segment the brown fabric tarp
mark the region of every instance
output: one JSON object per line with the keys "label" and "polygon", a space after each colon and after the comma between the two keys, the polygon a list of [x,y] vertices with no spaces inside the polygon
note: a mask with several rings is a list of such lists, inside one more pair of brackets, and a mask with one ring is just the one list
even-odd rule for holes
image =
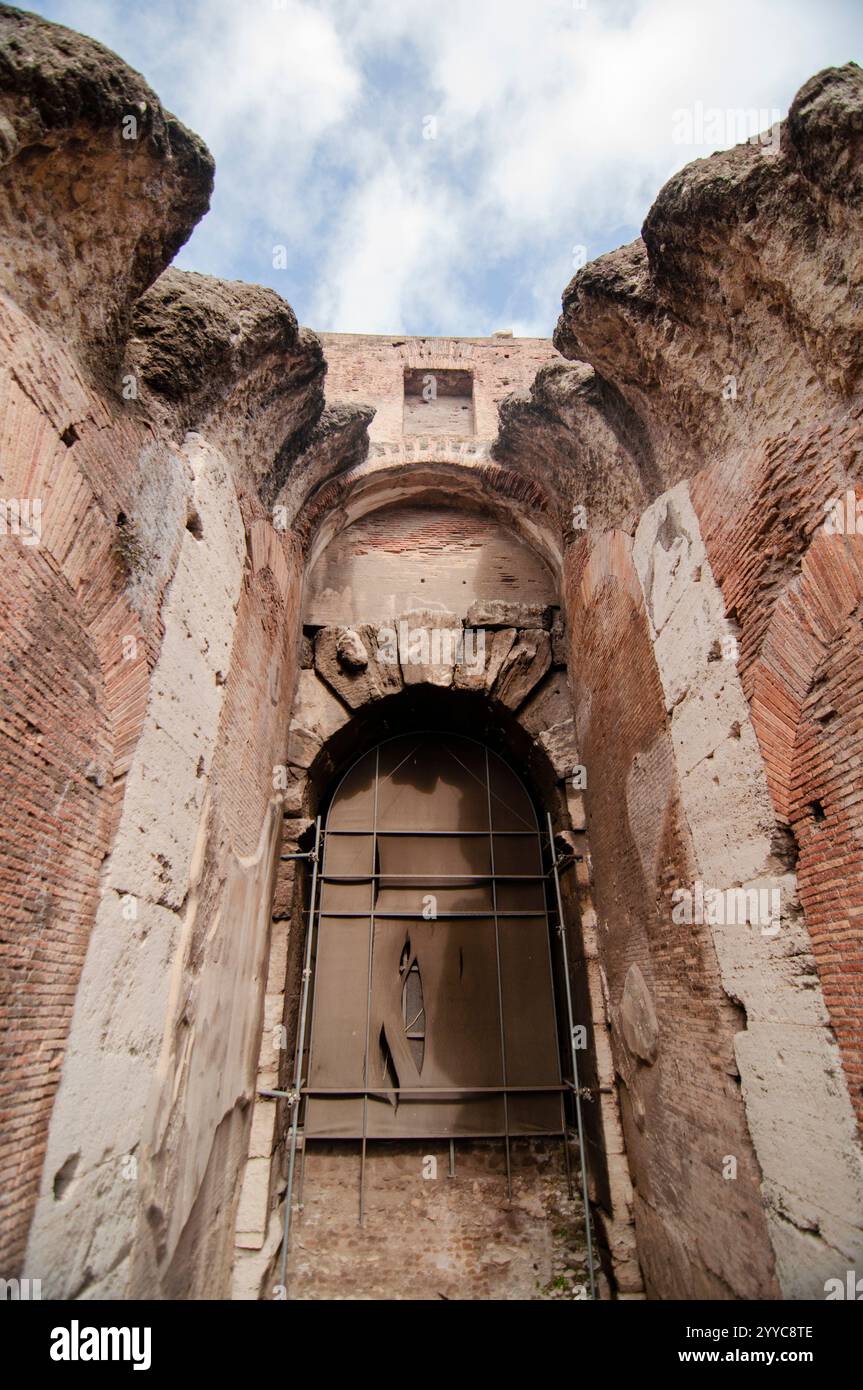
{"label": "brown fabric tarp", "polygon": [[[310,1138],[498,1137],[505,1133],[504,1101],[501,1094],[422,1096],[422,1091],[450,1087],[556,1087],[560,1080],[543,882],[512,883],[498,876],[542,874],[535,814],[523,786],[502,761],[472,741],[452,736],[418,735],[394,739],[365,756],[347,775],[335,797],[327,820],[308,1075],[310,1089],[371,1091],[365,1111],[362,1095],[310,1096],[306,1102],[305,1131]],[[561,1093],[524,1092],[508,1096],[509,1134],[558,1133],[562,1130]],[[446,875],[490,876],[493,858],[494,879],[447,883]],[[387,1092],[390,1087],[408,1087],[414,1094],[400,1097]],[[372,905],[374,909],[374,937],[369,976]],[[354,877],[354,882],[328,883],[332,876]],[[458,835],[427,835],[435,831],[459,831]],[[362,917],[337,917],[335,913],[363,913]],[[507,919],[507,912],[531,914]]]}

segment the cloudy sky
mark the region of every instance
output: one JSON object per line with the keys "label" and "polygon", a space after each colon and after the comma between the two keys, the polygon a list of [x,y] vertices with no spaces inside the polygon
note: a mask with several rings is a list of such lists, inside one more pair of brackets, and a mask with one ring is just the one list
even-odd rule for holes
{"label": "cloudy sky", "polygon": [[760,112],[769,126],[808,77],[825,66],[863,58],[863,0],[41,0],[24,0],[23,6],[98,38],[144,74],[165,105],[205,139],[217,161],[213,206],[176,261],[185,268],[271,285],[292,303],[301,321],[319,330],[480,335],[511,327],[517,334],[549,335],[557,316],[561,291],[581,261],[633,239],[659,187],[682,164],[740,139],[735,111]]}

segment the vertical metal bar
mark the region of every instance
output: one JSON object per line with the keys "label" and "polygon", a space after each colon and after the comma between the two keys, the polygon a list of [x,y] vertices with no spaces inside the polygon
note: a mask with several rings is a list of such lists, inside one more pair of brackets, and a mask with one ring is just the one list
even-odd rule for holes
{"label": "vertical metal bar", "polygon": [[[363,1071],[363,1085],[364,1089],[363,1104],[359,1214],[359,1224],[363,1225],[365,1208],[364,1196],[366,1167],[368,1090],[369,1083],[368,1072],[371,1002],[373,971],[373,955],[377,877],[373,877],[370,887],[369,943],[368,960],[366,1026]],[[372,860],[371,869],[372,875],[376,875],[377,851],[379,775],[379,758],[380,750],[378,746],[375,752],[375,783],[372,842]]]}
{"label": "vertical metal bar", "polygon": [[[316,1034],[316,1022],[318,1010],[318,993],[314,977],[317,965],[317,955],[320,944],[321,922],[324,916],[323,909],[326,877],[323,872],[328,854],[328,830],[322,825],[321,830],[319,859],[320,863],[320,870],[318,878],[318,889],[319,899],[317,911],[317,927],[310,964],[312,975],[310,979],[310,1016],[308,1028],[309,1034],[307,1062],[307,1076],[311,1077],[314,1060],[314,1045]],[[309,907],[309,924],[311,925],[314,909]]]}
{"label": "vertical metal bar", "polygon": [[294,1172],[296,1156],[305,1036],[308,1002],[311,974],[312,942],[315,925],[315,906],[317,890],[321,834],[321,819],[318,815],[316,822],[311,894],[311,910],[307,932],[301,995],[301,1004],[295,1051],[295,1070],[290,1139],[288,1175],[285,1202],[284,1230],[280,1263],[280,1285],[285,1286],[289,1245]]}
{"label": "vertical metal bar", "polygon": [[547,812],[547,822],[558,913],[558,927],[562,950],[572,1071],[579,1145],[589,1273],[592,1300],[596,1298],[596,1291],[585,1148],[580,1095],[577,1056],[574,1034],[574,1023],[566,931],[551,814]]}
{"label": "vertical metal bar", "polygon": [[[571,1158],[569,1151],[566,1127],[566,1113],[563,1093],[561,1093],[559,1106],[564,1162],[568,1195],[571,1200],[574,1194],[572,1179]],[[554,971],[551,944],[551,934],[548,916],[548,904],[545,889],[543,887],[543,904],[549,978],[549,989],[555,1011],[557,1007],[557,996],[554,985]],[[537,851],[541,867],[543,863],[541,833],[537,820]],[[562,1076],[559,1049],[556,1048],[558,1081],[562,1081]]]}
{"label": "vertical metal bar", "polygon": [[450,1138],[449,1145],[449,1172],[448,1176],[451,1178],[455,1178],[455,1149],[454,1140]]}
{"label": "vertical metal bar", "polygon": [[[299,1181],[297,1199],[297,1210],[300,1217],[302,1216],[304,1208],[304,1188],[307,1147],[307,1139],[304,1131],[301,1153]],[[311,1062],[309,1066],[309,1072],[311,1069]]]}
{"label": "vertical metal bar", "polygon": [[[316,1034],[316,1020],[318,1009],[318,994],[313,978],[316,968],[320,937],[320,925],[323,915],[323,904],[326,876],[323,872],[328,851],[327,846],[327,832],[322,826],[321,830],[319,855],[320,865],[318,880],[319,900],[317,914],[317,929],[313,944],[312,957],[309,963],[311,996],[310,1000],[309,1039],[307,1053],[307,1080],[311,1079],[314,1062],[314,1042]],[[298,1214],[303,1212],[307,1152],[308,1152],[305,1118],[308,1110],[308,1096],[304,1108],[304,1127],[297,1201]],[[315,917],[314,904],[309,908],[309,929],[313,926]]]}
{"label": "vertical metal bar", "polygon": [[[490,781],[489,757],[487,746],[485,750],[485,766],[488,812],[490,861],[496,956],[502,1074],[503,1087],[507,1086],[507,1073],[500,949],[495,872],[494,843]],[[503,1096],[507,1184],[508,1198],[512,1199],[512,1188],[510,1142],[508,1107],[508,1094],[504,1091]]]}
{"label": "vertical metal bar", "polygon": [[574,1198],[574,1192],[572,1178],[571,1160],[569,1150],[568,1138],[564,1124],[562,1139],[565,1172],[567,1183],[567,1192],[570,1199]]}

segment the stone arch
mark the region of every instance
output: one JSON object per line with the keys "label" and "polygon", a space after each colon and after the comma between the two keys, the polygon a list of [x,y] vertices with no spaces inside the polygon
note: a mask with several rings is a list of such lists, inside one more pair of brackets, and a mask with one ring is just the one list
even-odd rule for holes
{"label": "stone arch", "polygon": [[[565,781],[567,767],[560,757],[556,763],[551,748],[535,739],[529,713],[522,718],[485,692],[446,689],[425,681],[369,700],[354,711],[345,711],[345,719],[330,732],[304,773],[303,805],[311,817],[327,802],[333,779],[360,753],[386,738],[421,727],[444,732],[468,732],[513,764],[536,802],[562,816],[567,799]],[[574,754],[571,744],[567,751]]]}
{"label": "stone arch", "polygon": [[[302,972],[308,874],[290,856],[309,850],[316,816],[323,810],[346,767],[364,751],[399,732],[423,729],[468,733],[502,756],[522,779],[536,805],[551,812],[557,850],[569,867],[563,875],[564,907],[569,929],[575,1008],[588,1030],[600,1035],[588,1052],[583,1080],[591,1102],[585,1106],[594,1226],[599,1236],[603,1265],[611,1285],[629,1290],[641,1287],[626,1199],[628,1193],[619,1165],[610,1170],[607,1156],[620,1151],[619,1122],[612,1084],[600,974],[595,956],[595,939],[583,805],[570,776],[576,757],[565,677],[550,671],[550,684],[514,709],[487,689],[459,689],[437,683],[433,669],[422,670],[421,679],[408,682],[392,673],[385,685],[378,660],[357,668],[355,643],[346,646],[350,657],[343,685],[343,697],[320,676],[317,661],[333,659],[337,633],[320,630],[310,664],[303,669],[291,729],[283,837],[274,893],[270,966],[258,1082],[261,1091],[289,1086]],[[252,1297],[267,1290],[276,1277],[273,1259],[280,1240],[287,1114],[281,1102],[259,1097],[253,1119],[253,1138],[238,1215],[235,1293]],[[281,1048],[274,1053],[273,1038],[280,1032]]]}

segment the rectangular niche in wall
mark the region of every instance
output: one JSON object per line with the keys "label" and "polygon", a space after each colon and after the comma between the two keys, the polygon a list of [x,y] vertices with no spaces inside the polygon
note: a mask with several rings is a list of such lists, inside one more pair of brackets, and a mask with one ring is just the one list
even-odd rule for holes
{"label": "rectangular niche in wall", "polygon": [[473,389],[473,373],[467,370],[419,368],[404,370],[404,408],[403,429],[405,435],[454,436],[473,436],[475,432]]}

